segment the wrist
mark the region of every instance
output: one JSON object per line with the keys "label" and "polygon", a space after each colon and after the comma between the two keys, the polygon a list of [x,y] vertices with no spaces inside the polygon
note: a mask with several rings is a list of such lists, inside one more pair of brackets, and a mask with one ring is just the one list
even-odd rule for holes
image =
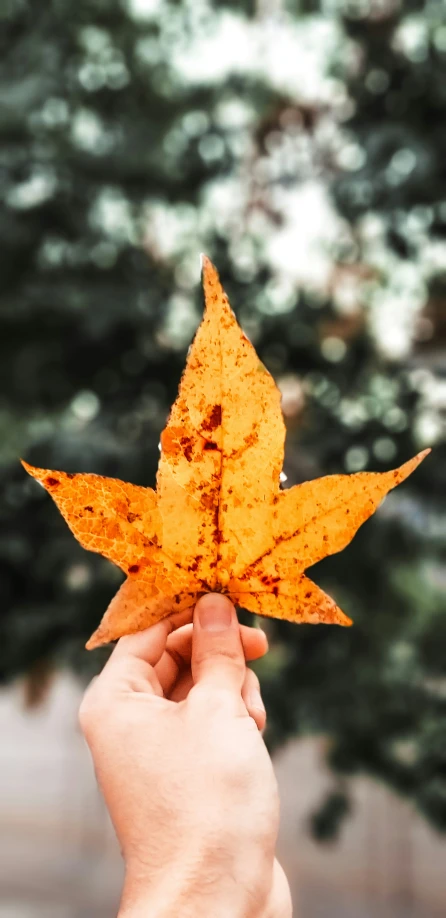
{"label": "wrist", "polygon": [[263,918],[272,881],[273,859],[256,845],[252,851],[240,850],[218,838],[213,845],[208,841],[204,844],[192,845],[188,841],[179,856],[173,856],[162,869],[149,869],[140,863],[127,865],[123,894],[118,918],[172,918],[173,914],[181,918],[209,918],[210,913],[215,918]]}

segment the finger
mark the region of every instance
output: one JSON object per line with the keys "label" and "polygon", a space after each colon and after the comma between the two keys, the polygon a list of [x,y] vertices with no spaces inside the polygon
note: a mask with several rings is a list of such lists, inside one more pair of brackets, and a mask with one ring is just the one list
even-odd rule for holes
{"label": "finger", "polygon": [[154,692],[163,695],[162,688],[155,672],[154,667],[165,651],[168,637],[175,629],[190,621],[194,610],[190,608],[180,613],[174,614],[143,631],[123,637],[118,642],[104,668],[99,678],[101,684],[107,683],[108,691],[114,686],[125,687],[129,690]]}
{"label": "finger", "polygon": [[[268,651],[268,641],[265,632],[260,628],[243,625],[239,625],[242,644],[246,659],[254,660],[263,656]],[[167,641],[166,650],[172,650],[181,655],[183,662],[189,664],[191,661],[192,645],[193,623],[188,623],[174,631],[168,636]]]}
{"label": "finger", "polygon": [[[258,678],[252,670],[247,668],[241,694],[249,715],[253,718],[259,730],[263,733],[266,725],[266,714],[260,692],[260,687]],[[175,684],[169,696],[170,700],[176,702],[180,702],[186,699],[194,684],[191,671],[190,669],[186,669],[181,674]]]}
{"label": "finger", "polygon": [[266,724],[266,713],[261,696],[260,689],[260,684],[257,676],[251,668],[247,668],[244,683],[242,689],[242,698],[249,714],[255,721],[259,730],[262,732]]}
{"label": "finger", "polygon": [[[170,697],[175,683],[182,670],[186,667],[190,668],[192,649],[192,642],[193,624],[187,624],[173,632],[167,637],[166,649],[159,661],[155,666],[156,673],[165,695]],[[261,629],[240,625],[240,634],[245,660],[255,660],[264,655],[268,649],[268,642],[265,634]]]}
{"label": "finger", "polygon": [[[209,593],[199,599],[195,607],[192,647],[191,667],[197,698],[209,696],[213,689],[219,691],[221,698],[225,697],[227,701],[236,702],[239,710],[241,702],[241,690],[245,676],[246,667],[240,632],[240,628],[234,605],[225,595]],[[190,696],[195,695],[192,689]]]}
{"label": "finger", "polygon": [[113,660],[117,660],[124,656],[130,656],[140,659],[153,666],[160,658],[165,649],[168,636],[177,629],[192,621],[193,608],[189,608],[180,613],[172,614],[146,630],[120,638],[110,658],[109,663]]}

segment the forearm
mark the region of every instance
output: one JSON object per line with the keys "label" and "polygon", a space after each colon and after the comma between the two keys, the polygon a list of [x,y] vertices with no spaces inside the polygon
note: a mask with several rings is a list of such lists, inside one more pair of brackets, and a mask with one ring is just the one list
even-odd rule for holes
{"label": "forearm", "polygon": [[132,902],[123,903],[120,909],[118,918],[207,918],[211,915],[215,918],[271,918],[277,917],[265,912],[265,906],[260,908],[253,908],[246,900],[245,896],[241,896],[232,892],[228,894],[227,890],[214,890],[213,895],[190,894],[186,891],[174,896],[166,889],[163,895],[158,895],[156,901],[149,895],[145,898],[140,896]]}
{"label": "forearm", "polygon": [[220,845],[191,853],[190,849],[179,859],[172,861],[168,868],[157,875],[151,875],[145,870],[130,870],[127,874],[118,918],[210,918],[229,918],[276,918],[268,912],[269,893],[272,880],[273,866],[263,854],[256,850],[247,855],[246,851],[237,854]]}

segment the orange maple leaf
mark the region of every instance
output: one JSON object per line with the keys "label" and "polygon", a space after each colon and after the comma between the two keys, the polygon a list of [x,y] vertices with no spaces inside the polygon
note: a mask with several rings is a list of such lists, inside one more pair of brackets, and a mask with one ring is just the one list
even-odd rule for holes
{"label": "orange maple leaf", "polygon": [[233,602],[253,612],[287,621],[351,625],[351,621],[303,571],[324,557],[343,549],[389,491],[403,481],[431,450],[424,450],[399,468],[388,472],[328,476],[281,491],[279,478],[283,462],[285,433],[279,390],[236,321],[213,265],[204,257],[203,275],[206,310],[192,345],[178,395],[161,438],[161,454],[157,476],[157,491],[93,474],[75,474],[35,468],[24,462],[24,468],[49,491],[82,547],[102,554],[123,569],[127,578],[111,602],[99,626],[86,645],[89,649],[152,625],[160,619],[193,606],[200,595],[208,591],[224,591]]}

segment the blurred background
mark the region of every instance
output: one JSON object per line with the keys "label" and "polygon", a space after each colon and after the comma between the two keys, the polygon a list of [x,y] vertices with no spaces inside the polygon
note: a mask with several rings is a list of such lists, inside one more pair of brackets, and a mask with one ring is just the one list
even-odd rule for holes
{"label": "blurred background", "polygon": [[45,492],[23,472],[18,457],[47,468],[94,472],[153,487],[159,454],[158,443],[202,309],[198,252],[205,251],[215,262],[239,320],[281,388],[287,433],[284,487],[329,473],[392,469],[426,445],[434,451],[410,479],[390,495],[346,550],[318,564],[311,574],[356,622],[352,629],[301,627],[264,620],[272,650],[257,666],[270,719],[266,738],[274,758],[283,803],[279,856],[288,874],[299,918],[428,918],[445,913],[446,737],[445,485],[446,376],[446,8],[443,0],[226,0],[47,0],[1,0],[0,13],[0,468],[1,473],[0,612],[0,918],[105,918],[116,913],[121,875],[120,858],[76,723],[83,686],[103,665],[108,652],[83,649],[123,576],[109,562],[80,548]]}

